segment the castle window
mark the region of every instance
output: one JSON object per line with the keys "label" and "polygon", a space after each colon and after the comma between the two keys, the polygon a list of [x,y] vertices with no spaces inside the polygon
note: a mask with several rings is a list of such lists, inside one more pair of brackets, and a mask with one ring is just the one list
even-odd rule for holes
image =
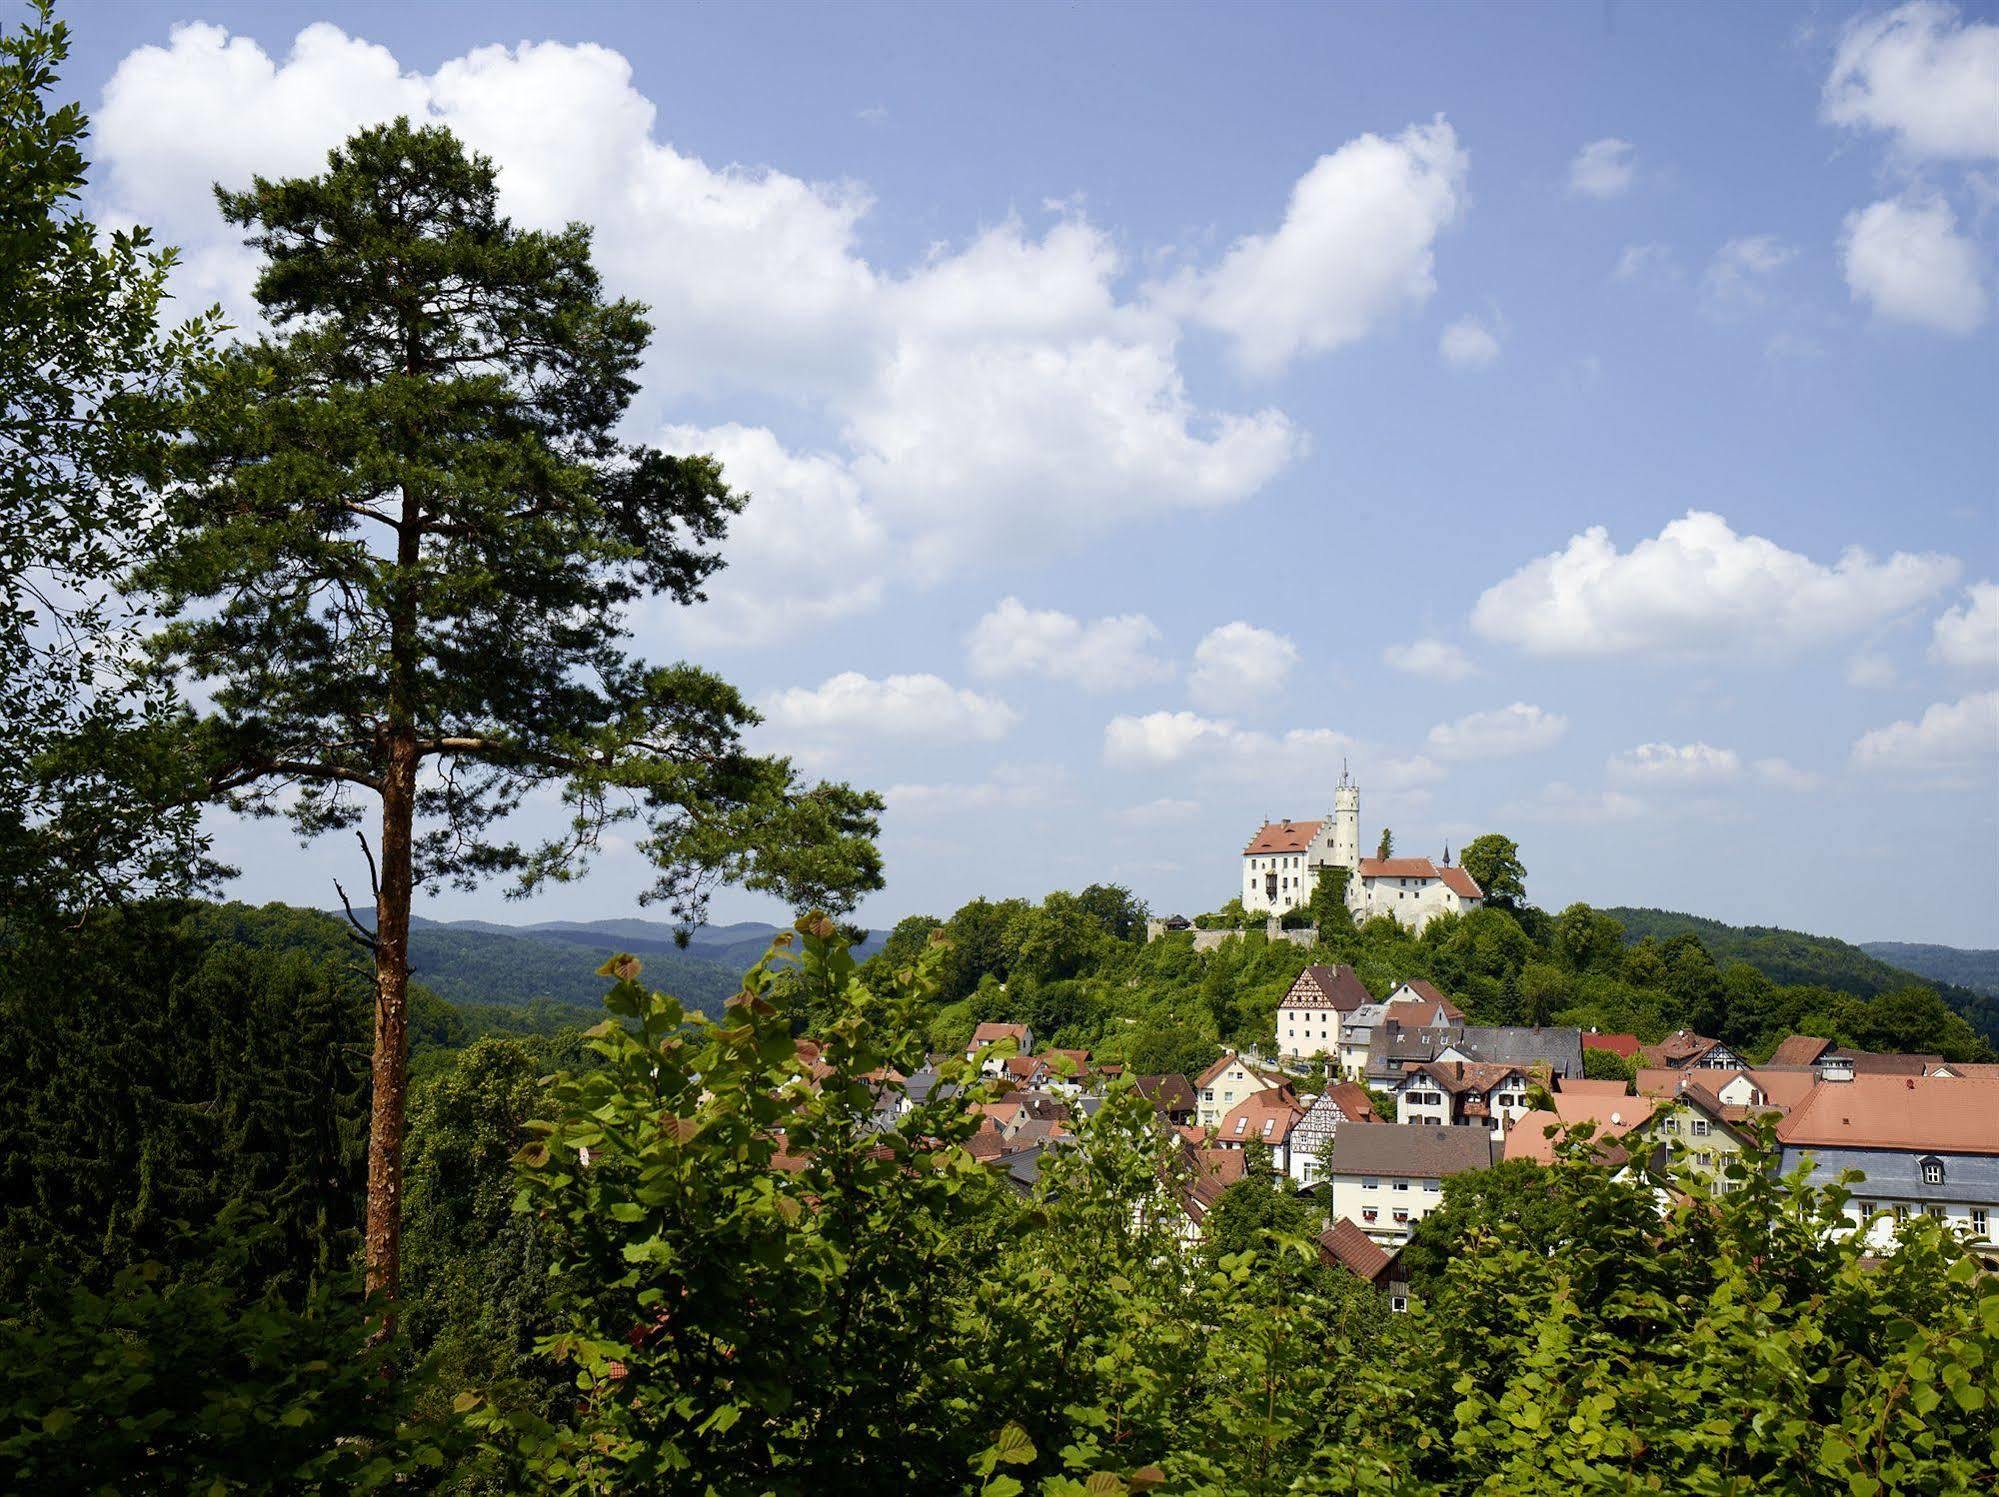
{"label": "castle window", "polygon": [[1926,1185],[1940,1185],[1944,1183],[1945,1173],[1942,1161],[1934,1157],[1926,1157],[1921,1161],[1922,1179]]}

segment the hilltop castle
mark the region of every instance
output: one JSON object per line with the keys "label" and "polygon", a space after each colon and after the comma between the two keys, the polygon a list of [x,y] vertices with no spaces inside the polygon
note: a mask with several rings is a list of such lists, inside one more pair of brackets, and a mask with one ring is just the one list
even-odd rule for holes
{"label": "hilltop castle", "polygon": [[1460,913],[1483,905],[1483,890],[1462,868],[1449,864],[1447,848],[1442,864],[1420,857],[1362,858],[1359,851],[1359,791],[1344,768],[1335,792],[1333,813],[1325,820],[1266,822],[1242,852],[1242,905],[1248,913],[1280,916],[1307,904],[1321,868],[1342,867],[1350,872],[1345,901],[1356,922],[1386,914],[1416,931],[1440,913]]}

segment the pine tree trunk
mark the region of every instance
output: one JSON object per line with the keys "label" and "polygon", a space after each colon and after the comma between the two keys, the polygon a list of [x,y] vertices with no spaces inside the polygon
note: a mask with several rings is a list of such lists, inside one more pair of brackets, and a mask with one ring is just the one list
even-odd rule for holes
{"label": "pine tree trunk", "polygon": [[414,735],[404,731],[392,739],[383,780],[380,883],[376,914],[376,991],[365,1237],[366,1288],[369,1294],[393,1301],[399,1284],[402,1163],[406,1104],[408,945],[412,900],[412,840],[418,755]]}

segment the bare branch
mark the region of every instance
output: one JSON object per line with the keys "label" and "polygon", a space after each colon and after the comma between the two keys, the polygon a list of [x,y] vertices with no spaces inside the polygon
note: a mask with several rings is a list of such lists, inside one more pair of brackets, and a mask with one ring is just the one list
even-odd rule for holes
{"label": "bare branch", "polygon": [[351,902],[337,878],[334,882],[348,921],[353,930],[349,932],[350,939],[354,939],[372,953],[379,947],[374,932],[361,924],[352,909]]}

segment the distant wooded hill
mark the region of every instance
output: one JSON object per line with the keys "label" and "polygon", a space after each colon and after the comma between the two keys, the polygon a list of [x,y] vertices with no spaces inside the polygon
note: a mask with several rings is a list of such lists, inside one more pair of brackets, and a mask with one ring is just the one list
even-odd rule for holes
{"label": "distant wooded hill", "polygon": [[1935,981],[1958,985],[1989,997],[1999,998],[1999,949],[1964,949],[1937,945],[1894,942],[1860,943],[1860,949],[1884,962]]}
{"label": "distant wooded hill", "polygon": [[[1992,1043],[1999,1046],[1999,952],[1897,943],[1857,945],[1833,938],[1770,927],[1737,927],[1703,917],[1661,910],[1621,907],[1603,911],[1624,923],[1627,939],[1634,942],[1648,937],[1662,941],[1682,932],[1693,932],[1719,964],[1741,960],[1779,984],[1811,984],[1868,997],[1914,985],[1931,987]],[[1985,986],[1965,980],[1976,975]]]}
{"label": "distant wooded hill", "polygon": [[[723,1000],[739,989],[743,973],[763,956],[779,927],[757,921],[704,927],[693,932],[685,949],[677,945],[671,924],[635,918],[584,922],[558,921],[519,926],[483,921],[438,922],[419,918],[412,923],[412,973],[439,996],[455,1004],[523,1005],[541,1001],[598,1008],[607,985],[596,970],[615,953],[628,952],[642,959],[647,986],[670,993],[692,1005]],[[886,933],[869,931],[867,941],[853,949],[859,960],[879,949]]]}

